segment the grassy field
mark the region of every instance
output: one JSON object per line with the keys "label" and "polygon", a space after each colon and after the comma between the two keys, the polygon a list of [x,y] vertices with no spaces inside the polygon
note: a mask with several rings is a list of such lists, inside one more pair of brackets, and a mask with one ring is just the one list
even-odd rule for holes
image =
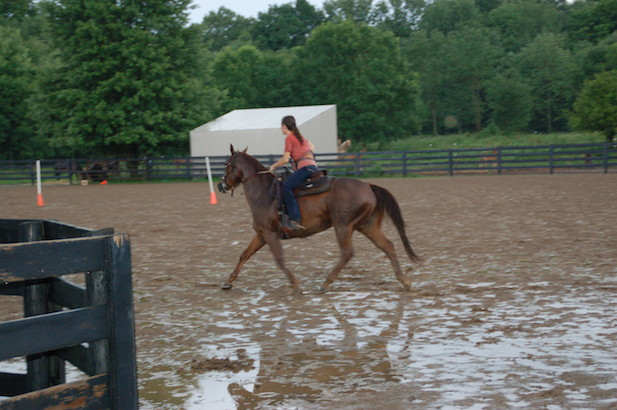
{"label": "grassy field", "polygon": [[[573,132],[571,133],[536,134],[487,135],[480,134],[456,134],[433,136],[415,136],[390,142],[379,147],[377,143],[369,144],[364,148],[369,151],[425,150],[459,148],[487,148],[513,146],[528,146],[596,143],[603,143],[607,141],[602,134],[591,132]],[[360,150],[362,147],[352,145],[351,152]]]}

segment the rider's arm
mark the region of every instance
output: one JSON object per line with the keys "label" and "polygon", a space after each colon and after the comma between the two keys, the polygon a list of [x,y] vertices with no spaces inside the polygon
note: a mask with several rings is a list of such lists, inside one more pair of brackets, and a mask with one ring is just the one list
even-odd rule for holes
{"label": "rider's arm", "polygon": [[277,168],[286,164],[289,162],[291,156],[290,152],[286,151],[280,159],[269,167],[269,171],[272,172]]}

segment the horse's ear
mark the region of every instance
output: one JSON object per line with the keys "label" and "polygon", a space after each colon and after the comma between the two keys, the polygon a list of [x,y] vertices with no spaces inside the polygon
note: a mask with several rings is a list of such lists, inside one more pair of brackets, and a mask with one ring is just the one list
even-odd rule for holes
{"label": "horse's ear", "polygon": [[247,153],[248,147],[247,147],[241,152],[246,153]]}
{"label": "horse's ear", "polygon": [[235,151],[234,150],[233,144],[230,144],[230,151],[232,155],[233,155]]}

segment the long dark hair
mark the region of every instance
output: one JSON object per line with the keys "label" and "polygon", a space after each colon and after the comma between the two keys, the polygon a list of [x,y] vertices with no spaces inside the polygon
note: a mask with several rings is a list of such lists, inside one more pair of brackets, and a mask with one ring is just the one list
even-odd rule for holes
{"label": "long dark hair", "polygon": [[282,124],[286,126],[296,137],[300,143],[301,144],[303,144],[304,140],[304,138],[297,127],[295,118],[293,116],[289,115],[290,116],[285,116],[282,120]]}

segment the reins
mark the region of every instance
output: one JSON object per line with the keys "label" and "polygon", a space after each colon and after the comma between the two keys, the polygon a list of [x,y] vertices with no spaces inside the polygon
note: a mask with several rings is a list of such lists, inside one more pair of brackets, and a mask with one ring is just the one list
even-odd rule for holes
{"label": "reins", "polygon": [[266,171],[259,171],[252,175],[248,177],[243,179],[242,183],[244,183],[250,179],[259,175],[267,174],[271,174],[273,173],[268,170],[264,170]]}

